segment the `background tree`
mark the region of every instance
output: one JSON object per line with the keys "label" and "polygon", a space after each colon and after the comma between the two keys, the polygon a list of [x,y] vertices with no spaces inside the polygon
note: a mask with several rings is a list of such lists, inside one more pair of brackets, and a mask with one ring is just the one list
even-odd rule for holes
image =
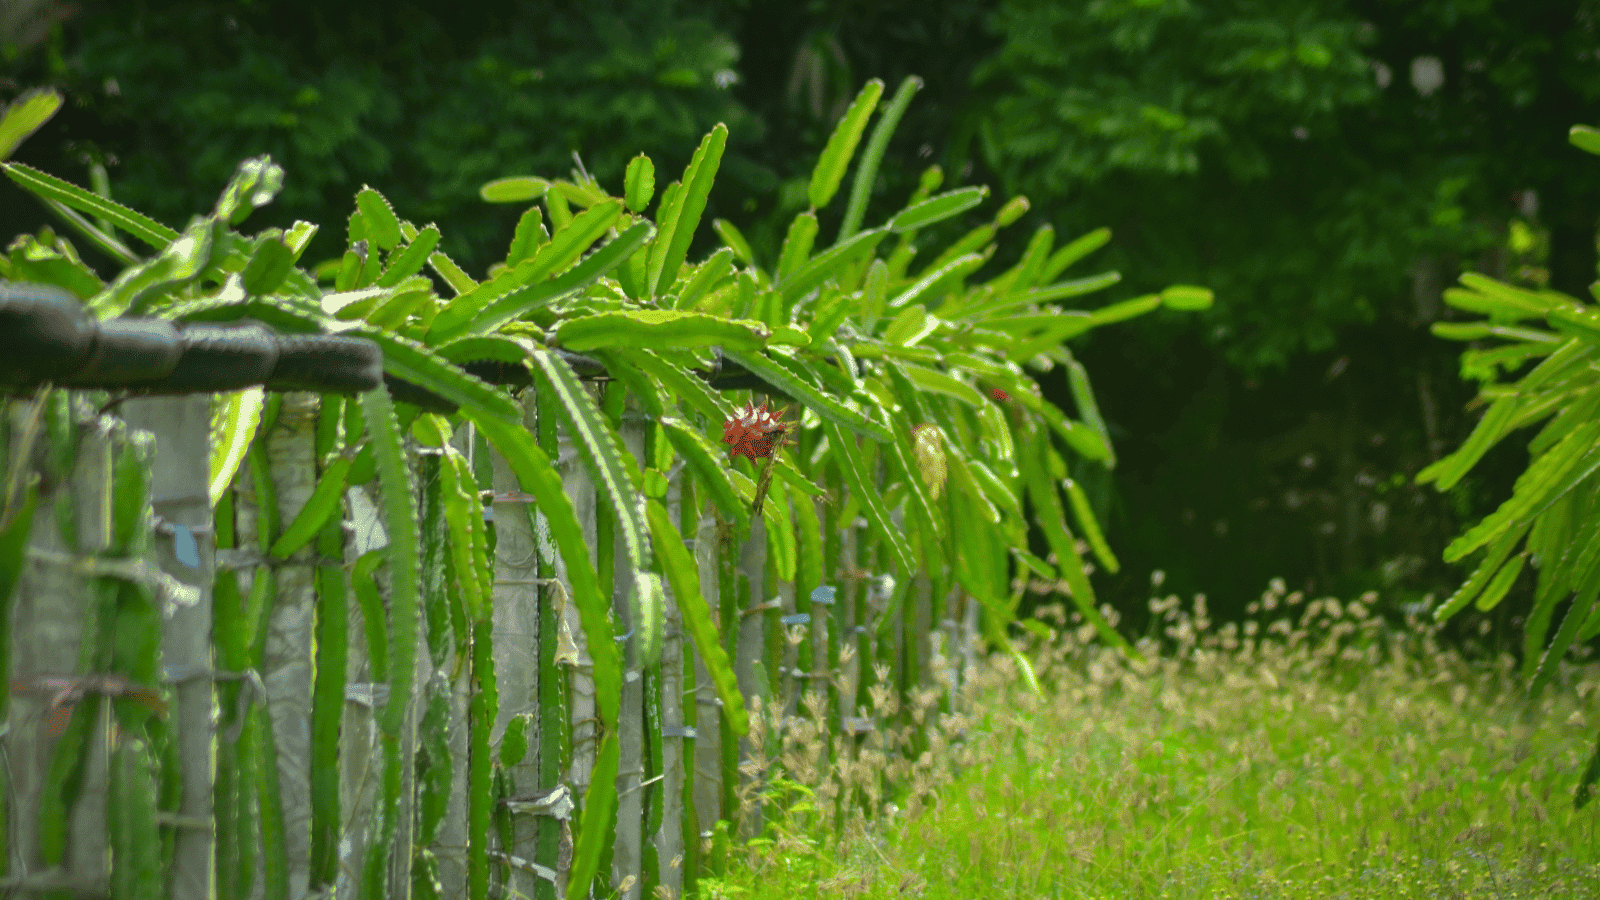
{"label": "background tree", "polygon": [[[1447,589],[1459,575],[1428,556],[1461,520],[1485,512],[1518,463],[1515,447],[1443,501],[1409,487],[1410,477],[1457,441],[1472,421],[1449,354],[1427,338],[1426,325],[1443,315],[1438,294],[1463,267],[1505,275],[1508,226],[1526,249],[1548,248],[1548,266],[1528,255],[1526,276],[1581,294],[1593,276],[1597,182],[1564,141],[1569,118],[1596,96],[1594,4],[1529,3],[1408,4],[1099,3],[1073,11],[1047,3],[1012,0],[989,19],[1003,46],[980,70],[983,154],[1009,189],[1027,192],[1054,221],[1107,221],[1117,235],[1104,260],[1132,275],[1136,287],[1180,276],[1217,288],[1219,303],[1206,324],[1100,337],[1082,355],[1121,377],[1104,388],[1108,418],[1127,429],[1118,484],[1132,574],[1166,567],[1171,587],[1223,594],[1223,608],[1236,608],[1275,573],[1299,585],[1346,594],[1379,587],[1400,601]],[[1123,597],[1132,600],[1145,589],[1130,576]]]}
{"label": "background tree", "polygon": [[[405,213],[421,221],[438,220],[456,259],[478,268],[501,255],[500,236],[511,231],[515,217],[478,199],[481,183],[514,170],[562,176],[578,165],[615,188],[629,157],[647,151],[670,167],[686,164],[686,150],[716,121],[728,123],[735,141],[758,140],[761,127],[730,95],[739,47],[714,18],[666,2],[598,2],[557,10],[512,1],[475,4],[469,16],[436,5],[261,3],[145,2],[88,4],[33,51],[33,75],[66,87],[76,107],[31,143],[33,158],[66,176],[108,162],[116,196],[173,224],[227,180],[240,158],[268,152],[290,172],[277,218],[325,221],[364,183],[382,184]],[[732,160],[725,175],[739,188],[761,187],[763,172]],[[313,260],[333,253],[339,237],[321,234],[308,252]],[[7,212],[21,199],[7,188]],[[171,190],[174,183],[189,183],[192,193]]]}

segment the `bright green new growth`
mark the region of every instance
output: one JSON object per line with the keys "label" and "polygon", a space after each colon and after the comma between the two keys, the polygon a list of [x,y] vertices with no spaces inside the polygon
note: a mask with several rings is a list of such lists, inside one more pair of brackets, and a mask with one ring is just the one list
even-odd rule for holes
{"label": "bright green new growth", "polygon": [[[1545,423],[1529,444],[1530,462],[1501,506],[1455,539],[1444,551],[1445,561],[1459,561],[1484,550],[1474,570],[1457,591],[1433,612],[1441,622],[1475,601],[1480,610],[1490,610],[1500,602],[1530,560],[1537,570],[1534,600],[1524,631],[1523,675],[1530,677],[1528,701],[1536,701],[1571,648],[1600,634],[1600,434],[1595,415],[1600,396],[1594,361],[1600,357],[1600,313],[1590,303],[1553,291],[1520,289],[1472,272],[1461,275],[1462,288],[1446,289],[1443,299],[1453,307],[1488,317],[1484,323],[1435,323],[1436,336],[1457,340],[1501,339],[1511,343],[1491,350],[1469,350],[1462,355],[1463,373],[1482,382],[1481,397],[1490,407],[1461,448],[1418,473],[1417,483],[1433,482],[1442,492],[1457,484],[1493,446],[1520,428]],[[1574,801],[1581,807],[1589,800],[1600,773],[1600,745],[1597,741]],[[1595,129],[1575,125],[1570,136],[1572,144],[1591,153],[1600,153]],[[1557,605],[1571,599],[1554,637],[1548,635]],[[1517,371],[1533,359],[1540,361],[1520,376]]]}
{"label": "bright green new growth", "polygon": [[381,388],[361,396],[362,416],[373,442],[384,503],[384,518],[390,539],[389,557],[392,582],[390,619],[391,645],[407,651],[396,654],[391,665],[390,690],[391,701],[384,709],[381,721],[386,732],[397,735],[402,723],[406,705],[400,698],[409,697],[413,657],[408,649],[414,645],[420,589],[420,540],[417,530],[418,516],[414,505],[410,473],[402,457],[403,451],[398,423],[387,391]]}
{"label": "bright green new growth", "polygon": [[923,84],[920,78],[908,76],[901,84],[874,128],[855,175],[848,204],[842,220],[837,241],[842,242],[853,236],[861,224],[876,181],[877,169],[887,149],[888,141],[913,97]]}
{"label": "bright green new growth", "polygon": [[648,261],[647,277],[649,294],[654,295],[664,294],[676,278],[704,209],[726,145],[727,128],[719,124],[708,134],[694,154],[686,170],[679,190],[663,200],[662,209],[658,210],[658,223],[662,236],[653,246]]}
{"label": "bright green new growth", "polygon": [[841,185],[845,172],[863,133],[868,119],[876,107],[884,88],[882,80],[875,79],[868,81],[847,111],[819,157],[808,188],[808,198],[814,210],[826,207]]}
{"label": "bright green new growth", "polygon": [[0,161],[9,158],[19,144],[45,124],[59,109],[63,101],[61,94],[56,89],[33,89],[24,92],[15,98],[0,114]]}
{"label": "bright green new growth", "polygon": [[635,213],[642,213],[653,196],[655,189],[655,174],[653,162],[646,156],[641,154],[629,163],[625,175],[625,201],[628,209]]}
{"label": "bright green new growth", "polygon": [[257,387],[218,397],[213,405],[212,428],[212,448],[209,493],[211,505],[215,507],[231,484],[256,434],[263,402],[263,391]]}

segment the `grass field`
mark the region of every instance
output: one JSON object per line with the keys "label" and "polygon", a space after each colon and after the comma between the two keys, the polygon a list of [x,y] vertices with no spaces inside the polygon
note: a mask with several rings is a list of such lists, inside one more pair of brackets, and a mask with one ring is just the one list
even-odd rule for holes
{"label": "grass field", "polygon": [[[1218,627],[1206,619],[1203,599],[1184,608],[1176,597],[1151,601],[1164,633],[1141,640],[1142,665],[1103,648],[1057,612],[1058,638],[1028,648],[1044,696],[1026,691],[1015,662],[1001,655],[969,686],[971,717],[944,715],[927,753],[910,762],[900,751],[910,729],[888,730],[829,766],[819,732],[805,715],[792,717],[781,741],[768,741],[792,778],[768,785],[764,836],[734,851],[725,878],[701,883],[703,897],[786,900],[806,898],[1459,898],[1600,897],[1600,802],[1575,812],[1571,797],[1596,732],[1592,707],[1600,665],[1570,662],[1532,711],[1509,657],[1472,663],[1441,647],[1425,625],[1385,623],[1363,601],[1305,600],[1274,585],[1255,607],[1257,621]],[[918,697],[918,714],[932,714],[938,691]],[[859,812],[864,805],[884,812],[868,823]]]}

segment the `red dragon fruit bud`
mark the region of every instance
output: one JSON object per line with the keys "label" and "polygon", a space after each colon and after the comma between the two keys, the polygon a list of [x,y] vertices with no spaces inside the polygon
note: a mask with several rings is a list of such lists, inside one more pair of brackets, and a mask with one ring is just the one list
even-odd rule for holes
{"label": "red dragon fruit bud", "polygon": [[725,422],[723,442],[731,446],[732,456],[744,456],[753,463],[756,459],[769,457],[772,453],[776,437],[787,432],[787,427],[781,420],[781,413],[769,411],[765,402],[759,408],[749,402],[745,410],[734,418]]}

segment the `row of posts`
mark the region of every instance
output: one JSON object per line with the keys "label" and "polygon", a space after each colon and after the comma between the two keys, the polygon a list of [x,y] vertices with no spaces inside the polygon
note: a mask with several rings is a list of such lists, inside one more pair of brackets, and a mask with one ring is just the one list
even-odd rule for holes
{"label": "row of posts", "polygon": [[[361,896],[364,862],[382,833],[382,768],[376,712],[393,702],[406,703],[395,847],[418,846],[416,760],[430,706],[442,703],[454,773],[445,813],[431,844],[443,897],[465,896],[468,816],[465,782],[473,682],[453,653],[436,667],[422,615],[417,640],[390,653],[411,653],[416,667],[411,697],[394,698],[373,678],[360,605],[346,592],[345,702],[338,726],[339,866],[334,882],[313,883],[312,793],[328,783],[325,760],[313,759],[319,565],[342,564],[348,574],[361,554],[387,544],[375,496],[359,486],[345,493],[343,560],[328,560],[316,541],[279,563],[248,549],[217,551],[209,485],[211,396],[128,398],[107,414],[73,394],[75,448],[68,471],[51,471],[52,452],[38,401],[11,400],[4,428],[9,507],[19,504],[18,474],[39,470],[41,492],[8,621],[11,689],[3,734],[6,862],[0,893],[30,896],[60,891],[87,898],[115,895],[109,836],[125,811],[107,803],[117,779],[119,733],[109,697],[138,698],[151,687],[109,674],[92,651],[106,598],[131,581],[143,585],[160,608],[161,714],[169,719],[179,779],[176,812],[161,812],[158,822],[171,841],[163,894],[178,900],[218,897],[216,775],[219,743],[240,741],[241,714],[218,707],[224,689],[238,707],[262,702],[268,714],[283,823],[286,897]],[[488,743],[496,752],[517,717],[548,728],[539,703],[560,678],[572,752],[565,771],[540,758],[537,733],[529,733],[529,754],[508,768],[515,836],[491,854],[509,873],[506,897],[564,896],[573,847],[572,812],[588,787],[597,740],[594,689],[578,612],[562,588],[565,570],[508,465],[492,452],[494,505],[493,661],[498,702]],[[627,900],[643,897],[641,849],[653,841],[660,883],[678,897],[684,886],[683,772],[693,766],[692,805],[703,831],[727,816],[717,700],[709,674],[695,653],[693,693],[685,693],[685,641],[677,606],[668,596],[659,688],[662,787],[660,831],[643,835],[646,680],[626,641],[612,882]],[[318,394],[288,394],[264,442],[279,523],[290,523],[315,488]],[[227,671],[213,642],[213,587],[219,566],[236,571],[243,597],[269,568],[273,582],[260,669]],[[958,622],[918,622],[919,670],[929,683],[928,635],[961,652],[950,694],[974,662],[977,605],[968,600]],[[114,462],[131,446],[149,464],[149,502],[130,523],[113,504]],[[586,468],[564,434],[557,463],[592,551],[596,545],[595,491]],[[718,625],[739,630],[736,670],[744,697],[752,699],[763,648],[763,614]],[[255,548],[259,482],[245,465],[234,483],[235,548]],[[750,607],[767,608],[763,528],[759,515],[737,566],[751,589]],[[692,540],[705,596],[717,597],[717,523],[708,515],[696,522]],[[39,824],[63,778],[77,786],[62,847]],[[387,896],[411,896],[416,854],[388,853]],[[612,604],[625,631],[632,572],[619,552]],[[627,452],[645,460],[646,420],[628,412],[620,429]],[[89,709],[94,717],[75,770],[60,743]],[[142,553],[128,556],[115,545],[130,529],[150,532]],[[674,522],[680,521],[681,480],[674,478],[665,503]],[[793,585],[778,583],[777,612],[794,611]],[[113,634],[116,663],[134,635]],[[815,637],[830,623],[817,614],[808,625]],[[555,563],[555,579],[541,577],[540,560]],[[686,724],[684,700],[696,705],[695,725]],[[791,690],[782,716],[800,714]],[[863,661],[857,657],[846,677],[854,684]],[[850,527],[844,541],[853,550],[857,529]],[[535,427],[531,394],[525,426]],[[459,445],[473,455],[470,430]],[[413,451],[413,472],[428,468]],[[252,896],[268,891],[257,877]]]}

